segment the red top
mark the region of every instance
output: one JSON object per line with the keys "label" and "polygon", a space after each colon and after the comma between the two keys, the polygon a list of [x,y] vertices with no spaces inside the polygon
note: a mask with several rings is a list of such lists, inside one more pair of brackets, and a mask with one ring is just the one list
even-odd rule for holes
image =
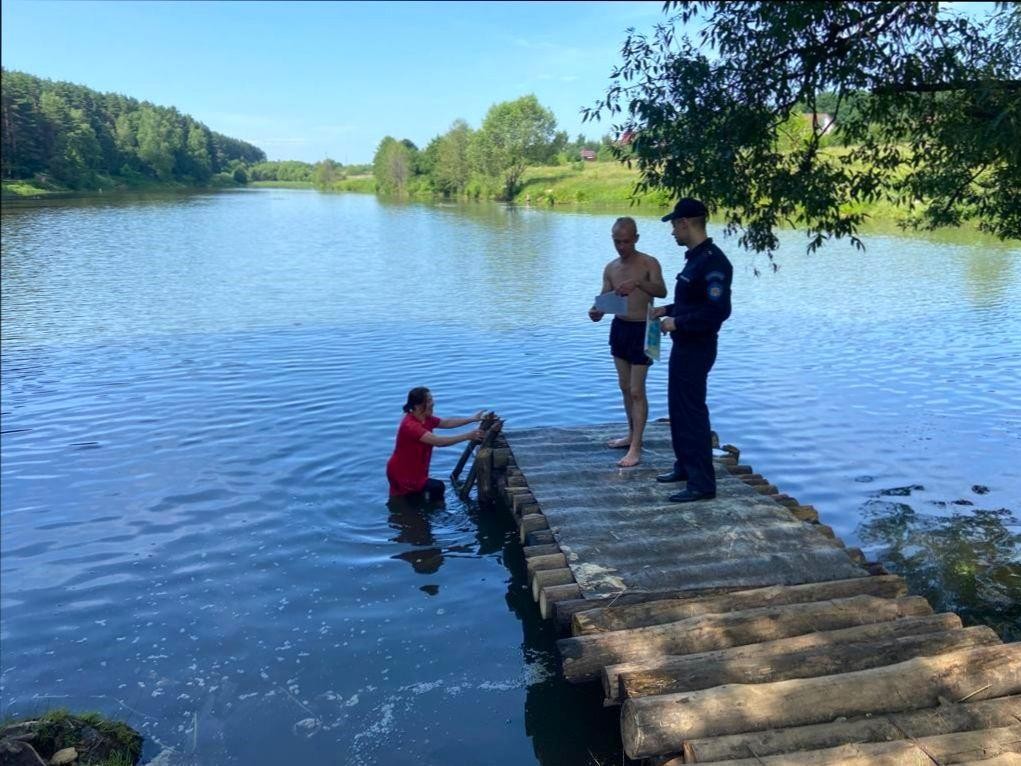
{"label": "red top", "polygon": [[387,477],[390,483],[390,496],[403,495],[421,491],[427,480],[433,446],[422,442],[421,438],[425,433],[430,432],[441,422],[440,418],[428,415],[423,423],[408,413],[403,418],[398,429],[394,451],[387,464]]}

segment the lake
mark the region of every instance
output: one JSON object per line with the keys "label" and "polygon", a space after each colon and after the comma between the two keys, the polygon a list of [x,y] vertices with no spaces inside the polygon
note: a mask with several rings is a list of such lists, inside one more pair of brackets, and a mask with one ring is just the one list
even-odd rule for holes
{"label": "lake", "polygon": [[[441,418],[493,407],[514,427],[624,422],[607,342],[608,322],[593,325],[585,315],[613,252],[609,229],[620,211],[568,212],[501,206],[386,202],[369,196],[266,189],[201,195],[4,204],[2,220],[2,534],[0,538],[0,715],[26,715],[53,707],[98,710],[131,723],[146,736],[144,757],[165,764],[279,763],[569,765],[620,761],[616,716],[591,689],[570,688],[557,678],[554,639],[526,590],[520,547],[508,518],[451,497],[445,510],[390,513],[384,471],[408,388],[428,385]],[[869,232],[864,254],[841,242],[807,256],[804,233],[783,232],[777,270],[717,235],[735,266],[734,314],[724,327],[709,394],[714,429],[758,471],[819,514],[844,540],[908,577],[914,591],[1012,639],[1021,635],[1021,249],[960,230],[940,237]],[[653,210],[639,210],[640,249],[660,258],[670,286],[684,257]],[[649,371],[650,418],[666,416],[666,363]],[[455,447],[434,452],[432,476],[447,477],[462,450]]]}

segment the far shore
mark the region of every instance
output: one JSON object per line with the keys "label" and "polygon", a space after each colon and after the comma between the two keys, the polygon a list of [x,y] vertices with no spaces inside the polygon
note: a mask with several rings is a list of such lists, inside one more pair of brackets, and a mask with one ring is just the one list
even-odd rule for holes
{"label": "far shore", "polygon": [[[669,207],[669,195],[659,191],[647,193],[636,198],[631,195],[638,177],[636,172],[611,161],[570,165],[530,167],[525,173],[520,190],[511,201],[513,205],[566,212],[598,212],[611,211],[643,217],[658,215]],[[273,188],[318,191],[325,193],[353,193],[376,194],[372,175],[351,177],[334,182],[327,190],[309,181],[251,181],[246,184],[207,186],[198,187],[175,182],[166,183],[154,182],[134,186],[118,185],[103,189],[79,190],[40,187],[28,181],[2,181],[4,203],[33,200],[82,199],[149,194],[181,194]],[[902,225],[907,211],[890,203],[879,202],[857,207],[868,215],[868,221],[860,228],[861,233],[902,235],[937,238],[941,241],[975,241],[1004,244],[1001,240],[980,230],[975,222],[967,222],[957,228],[929,231],[907,228]],[[441,198],[435,195],[406,195],[396,197],[420,202],[443,199],[466,202],[490,202],[486,200]]]}

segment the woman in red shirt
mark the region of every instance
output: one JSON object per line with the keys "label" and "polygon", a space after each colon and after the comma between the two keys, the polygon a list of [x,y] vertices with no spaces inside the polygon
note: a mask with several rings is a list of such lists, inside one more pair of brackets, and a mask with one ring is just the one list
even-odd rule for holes
{"label": "woman in red shirt", "polygon": [[472,439],[482,439],[482,433],[477,429],[454,436],[437,436],[432,432],[436,428],[454,428],[480,421],[485,413],[482,409],[472,417],[440,419],[433,415],[434,398],[426,387],[417,387],[410,390],[403,409],[406,414],[399,425],[394,451],[387,464],[386,472],[390,487],[390,497],[422,493],[430,502],[442,499],[445,489],[444,482],[428,477],[433,446],[448,446]]}

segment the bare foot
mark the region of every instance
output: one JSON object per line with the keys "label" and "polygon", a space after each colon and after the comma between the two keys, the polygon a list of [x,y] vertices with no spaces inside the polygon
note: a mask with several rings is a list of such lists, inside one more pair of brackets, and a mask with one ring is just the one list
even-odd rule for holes
{"label": "bare foot", "polygon": [[640,452],[631,450],[630,449],[625,456],[618,461],[617,465],[621,467],[634,467],[640,463]]}
{"label": "bare foot", "polygon": [[612,439],[607,442],[607,446],[611,448],[620,448],[624,449],[630,447],[631,441],[630,437],[620,437],[622,438]]}

